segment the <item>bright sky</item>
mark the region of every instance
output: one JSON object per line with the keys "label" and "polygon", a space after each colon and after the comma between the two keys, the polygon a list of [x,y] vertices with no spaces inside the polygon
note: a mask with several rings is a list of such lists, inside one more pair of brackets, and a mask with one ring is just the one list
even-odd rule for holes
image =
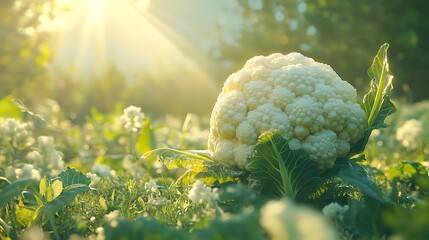
{"label": "bright sky", "polygon": [[[202,73],[200,63],[208,60],[208,51],[215,49],[218,43],[218,36],[222,36],[224,41],[232,43],[241,25],[239,13],[235,1],[189,0],[161,1],[140,0],[136,1],[126,0],[74,0],[72,4],[71,12],[67,17],[65,23],[61,24],[60,33],[56,50],[56,63],[61,67],[69,70],[78,76],[83,77],[101,73],[108,65],[113,65],[129,77],[141,71],[147,71],[155,73],[159,71],[171,71],[185,67],[190,70]],[[216,29],[216,24],[223,25],[221,34]]]}

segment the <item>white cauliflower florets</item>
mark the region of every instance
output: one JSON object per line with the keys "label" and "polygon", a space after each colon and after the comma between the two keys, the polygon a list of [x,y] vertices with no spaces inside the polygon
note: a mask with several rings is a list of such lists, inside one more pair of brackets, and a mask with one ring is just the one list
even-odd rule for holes
{"label": "white cauliflower florets", "polygon": [[420,121],[415,119],[411,119],[406,121],[403,125],[398,128],[396,134],[396,139],[401,142],[402,145],[406,148],[410,150],[414,150],[418,148],[422,144],[424,137],[425,133],[423,123]]}
{"label": "white cauliflower florets", "polygon": [[214,107],[210,120],[209,149],[213,154],[213,159],[231,166],[237,166],[245,170],[249,158],[260,134],[269,131],[277,130],[285,139],[292,141],[295,148],[301,146],[316,162],[320,170],[325,170],[332,167],[337,157],[345,157],[350,150],[350,146],[360,139],[366,127],[366,114],[356,102],[356,91],[354,87],[340,78],[330,66],[317,62],[298,53],[293,53],[286,55],[277,53],[269,56],[258,56],[249,60],[242,69],[228,77]]}
{"label": "white cauliflower florets", "polygon": [[334,240],[338,238],[332,225],[319,213],[309,207],[297,205],[288,199],[281,199],[267,202],[266,204],[262,206],[261,211],[260,224],[266,232],[269,239],[276,240],[292,239],[309,240]]}

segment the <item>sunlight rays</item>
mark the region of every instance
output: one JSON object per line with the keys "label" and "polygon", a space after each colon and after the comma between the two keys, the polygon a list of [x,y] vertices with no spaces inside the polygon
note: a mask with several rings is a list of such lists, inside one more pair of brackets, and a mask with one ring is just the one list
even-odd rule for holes
{"label": "sunlight rays", "polygon": [[[183,69],[194,74],[193,81],[198,81],[205,84],[208,89],[214,89],[214,85],[199,63],[203,57],[191,44],[185,41],[183,37],[168,26],[157,19],[148,10],[150,2],[146,0],[133,3],[127,0],[88,0],[72,11],[73,16],[67,25],[61,30],[57,48],[57,64],[61,67],[69,70],[79,78],[85,78],[101,74],[112,65],[128,78],[133,78],[141,72],[156,74],[160,72],[171,72]],[[141,8],[146,10],[141,12]]]}

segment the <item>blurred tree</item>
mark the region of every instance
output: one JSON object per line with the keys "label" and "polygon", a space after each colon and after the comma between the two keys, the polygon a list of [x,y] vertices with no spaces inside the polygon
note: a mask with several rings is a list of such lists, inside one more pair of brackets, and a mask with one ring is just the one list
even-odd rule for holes
{"label": "blurred tree", "polygon": [[45,68],[51,57],[51,53],[49,48],[45,41],[45,37],[43,33],[37,33],[36,29],[39,19],[42,3],[47,1],[33,1],[29,2],[25,1],[1,0],[0,5],[0,98],[12,94],[17,97],[31,100],[38,99],[51,87],[46,82],[46,73]]}
{"label": "blurred tree", "polygon": [[242,8],[245,22],[239,44],[235,45],[223,44],[221,58],[229,60],[235,63],[231,68],[238,69],[243,65],[244,61],[255,55],[269,54],[273,52],[287,53],[293,51],[298,51],[317,60],[331,65],[342,78],[349,81],[362,92],[367,85],[366,71],[373,56],[381,44],[387,42],[391,44],[390,57],[391,67],[395,76],[395,90],[398,95],[406,96],[409,101],[418,101],[428,98],[427,94],[429,70],[429,21],[429,2],[425,0],[382,0],[378,1],[368,0],[352,1],[330,0],[292,0],[284,1],[270,0],[266,1],[256,0],[238,0]]}

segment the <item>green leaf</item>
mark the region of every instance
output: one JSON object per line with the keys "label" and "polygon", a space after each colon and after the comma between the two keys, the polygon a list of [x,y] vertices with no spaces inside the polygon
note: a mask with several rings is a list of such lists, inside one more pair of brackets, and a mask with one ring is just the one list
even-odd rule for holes
{"label": "green leaf", "polygon": [[99,203],[102,209],[106,211],[108,210],[108,208],[105,198],[104,199],[101,195],[99,198]]}
{"label": "green leaf", "polygon": [[216,162],[205,162],[206,168],[204,171],[199,172],[194,176],[198,179],[200,179],[206,184],[213,184],[216,182],[223,183],[221,182],[233,181],[237,181],[238,179],[242,179],[246,174],[246,172],[240,169],[234,167],[230,167]]}
{"label": "green leaf", "polygon": [[375,121],[379,125],[382,118],[378,118],[378,122],[376,121],[379,114],[382,106],[384,102],[390,100],[390,95],[393,89],[392,81],[393,77],[389,69],[389,65],[387,56],[387,52],[389,45],[385,42],[380,48],[376,56],[375,57],[371,66],[368,70],[368,74],[371,79],[371,87],[369,92],[364,96],[363,104],[363,108],[367,114],[367,120],[368,126],[372,126]]}
{"label": "green leaf", "polygon": [[209,162],[205,162],[197,168],[196,167],[189,169],[183,174],[180,176],[176,182],[176,184],[188,185],[194,183],[197,179],[202,180],[204,184],[210,184],[221,183],[231,181],[237,181],[247,173],[239,169],[230,167],[219,163]]}
{"label": "green leaf", "polygon": [[15,104],[14,99],[10,96],[6,96],[0,100],[0,116],[7,118],[7,117],[12,118],[19,119],[23,116],[22,115],[20,108]]}
{"label": "green leaf", "polygon": [[10,182],[7,178],[3,177],[0,177],[0,190],[4,188],[6,186],[10,184]]}
{"label": "green leaf", "polygon": [[391,95],[393,88],[393,76],[389,69],[389,65],[387,55],[387,51],[389,46],[386,42],[380,48],[372,63],[371,67],[368,70],[368,74],[371,79],[369,92],[365,94],[361,107],[365,111],[367,118],[367,127],[362,138],[352,146],[349,156],[355,155],[363,152],[373,130],[386,127],[385,121],[386,117],[397,111],[394,105],[390,100]]}
{"label": "green leaf", "polygon": [[389,181],[393,181],[396,179],[401,181],[402,182],[406,182],[414,184],[417,184],[419,180],[423,177],[425,178],[429,178],[428,176],[428,172],[424,166],[421,163],[412,161],[407,161],[406,160],[390,165],[385,171],[386,176]]}
{"label": "green leaf", "polygon": [[2,189],[0,191],[0,208],[2,207],[14,198],[21,195],[22,191],[32,186],[37,186],[37,182],[35,179],[27,178],[25,179],[20,179],[13,182],[9,184]]}
{"label": "green leaf", "polygon": [[49,184],[48,186],[47,178],[45,177],[41,179],[39,183],[39,192],[41,196],[45,196],[45,198],[48,194],[48,190]]}
{"label": "green leaf", "polygon": [[82,173],[78,171],[73,168],[68,167],[67,170],[62,171],[57,178],[51,180],[49,185],[43,183],[45,179],[42,179],[40,184],[41,188],[41,193],[43,196],[42,187],[45,185],[47,196],[47,202],[45,207],[43,210],[43,215],[48,216],[61,210],[65,206],[67,206],[72,203],[77,195],[82,192],[90,189],[89,186],[91,180]]}
{"label": "green leaf", "polygon": [[210,154],[206,151],[193,150],[185,151],[178,150],[166,148],[160,148],[147,152],[143,157],[149,160],[154,161],[160,161],[164,163],[166,167],[170,170],[182,168],[190,170],[195,172],[199,172],[205,169],[205,161],[211,161]]}
{"label": "green leaf", "polygon": [[[169,161],[173,161],[177,159],[189,161],[191,160],[198,161],[204,161],[213,162],[210,152],[205,150],[189,150],[185,151],[168,148],[159,148],[145,153],[143,156],[145,158],[152,161],[160,161],[165,163]],[[192,163],[181,162],[183,163],[177,162],[180,164],[185,164],[183,165],[192,164]]]}
{"label": "green leaf", "polygon": [[9,233],[11,228],[1,217],[0,220],[0,229],[4,231],[8,236]]}
{"label": "green leaf", "polygon": [[87,185],[83,184],[74,184],[69,186],[65,187],[61,194],[56,198],[46,204],[45,213],[49,214],[53,214],[59,211],[64,207],[70,205],[74,200],[76,196],[80,193],[90,189]]}
{"label": "green leaf", "polygon": [[18,203],[15,207],[16,220],[19,224],[23,226],[27,226],[32,222],[34,217],[37,217],[35,216],[36,212],[36,208],[32,207],[27,207],[23,205],[19,204]]}
{"label": "green leaf", "polygon": [[64,188],[75,184],[81,184],[88,185],[91,183],[91,179],[87,177],[81,172],[73,168],[67,167],[67,169],[62,171],[58,176],[58,180],[59,179],[62,181]]}
{"label": "green leaf", "polygon": [[24,112],[24,118],[27,119],[31,119],[35,127],[45,127],[46,125],[46,121],[44,117],[44,116],[37,114],[29,110],[20,100],[16,99],[15,98],[14,103],[19,109],[20,109],[23,114]]}
{"label": "green leaf", "polygon": [[364,175],[352,167],[351,166],[346,168],[342,168],[339,172],[337,176],[345,182],[346,182],[358,188],[366,198],[370,198],[378,201],[379,202],[386,202],[388,201],[386,197],[384,197],[384,196],[378,187],[367,174]]}
{"label": "green leaf", "polygon": [[62,181],[58,180],[55,180],[49,187],[49,193],[47,197],[47,201],[50,202],[54,199],[58,197],[61,193],[63,190],[63,185]]}
{"label": "green leaf", "polygon": [[287,141],[280,134],[272,132],[267,132],[260,136],[259,140],[256,145],[248,169],[250,173],[250,180],[255,185],[259,185],[263,194],[279,197],[286,196],[296,200],[306,200],[311,193],[315,192],[322,183],[319,172],[315,163],[303,149],[291,150]]}
{"label": "green leaf", "polygon": [[151,126],[151,122],[149,118],[146,118],[145,120],[138,139],[136,145],[137,151],[140,153],[145,153],[153,149],[154,147],[153,139],[153,135]]}
{"label": "green leaf", "polygon": [[201,179],[206,184],[212,184],[217,181],[222,182],[236,180],[245,173],[243,171],[236,168],[229,167],[213,161],[209,152],[205,150],[192,150],[184,151],[166,148],[161,148],[150,151],[143,155],[144,158],[151,161],[160,161],[164,163],[168,170],[183,169],[187,170],[180,176],[176,182],[176,184],[190,184],[196,181],[196,179]]}

